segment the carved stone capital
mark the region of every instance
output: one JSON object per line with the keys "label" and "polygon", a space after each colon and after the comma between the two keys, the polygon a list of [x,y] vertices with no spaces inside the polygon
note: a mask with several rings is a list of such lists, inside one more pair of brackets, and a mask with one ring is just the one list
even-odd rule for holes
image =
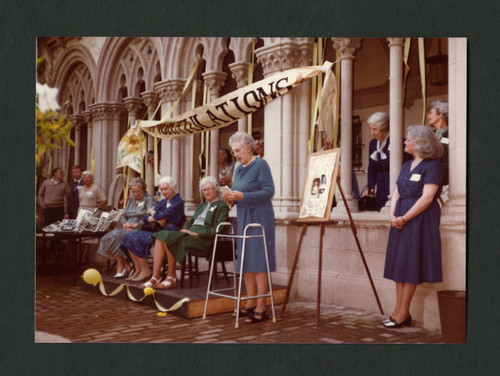
{"label": "carved stone capital", "polygon": [[97,104],[93,104],[89,106],[89,111],[91,112],[93,119],[97,121],[112,120],[113,118],[113,105],[109,103],[99,103]]}
{"label": "carved stone capital", "polygon": [[159,102],[159,95],[154,91],[145,91],[140,94],[143,99],[144,104],[147,106],[150,111],[155,109]]}
{"label": "carved stone capital", "polygon": [[223,86],[224,86],[227,77],[227,73],[220,71],[211,71],[207,72],[204,72],[202,75],[205,85],[209,88],[211,95],[219,96]]}
{"label": "carved stone capital", "polygon": [[285,40],[273,45],[261,47],[255,51],[256,56],[259,62],[262,64],[264,76],[268,76],[281,71],[295,67],[299,59],[298,60],[300,53],[298,44],[294,41],[286,38]]}
{"label": "carved stone capital", "polygon": [[132,115],[135,117],[137,116],[137,112],[141,107],[143,103],[143,102],[142,98],[138,97],[125,97],[127,98],[123,98],[123,102],[127,111]]}
{"label": "carved stone capital", "polygon": [[311,66],[313,61],[314,40],[310,38],[304,38],[298,42],[299,53],[297,59],[298,66]]}
{"label": "carved stone capital", "polygon": [[128,113],[126,107],[123,103],[113,103],[111,106],[112,115],[112,119],[114,120],[118,120],[122,119],[128,115]]}
{"label": "carved stone capital", "polygon": [[351,60],[355,59],[355,51],[361,48],[361,44],[362,38],[333,38],[333,47],[339,51],[342,59],[349,59]]}
{"label": "carved stone capital", "polygon": [[240,88],[246,86],[248,83],[248,71],[250,63],[245,61],[238,61],[240,62],[236,62],[229,64],[229,68],[231,69],[231,76],[235,79],[237,83],[237,87]]}
{"label": "carved stone capital", "polygon": [[404,46],[404,38],[386,38],[386,39],[388,42],[389,47],[400,45],[398,46]]}
{"label": "carved stone capital", "polygon": [[74,114],[76,115],[71,115],[68,117],[69,119],[72,123],[76,132],[82,131],[81,130],[82,125],[84,125],[85,121],[85,119],[83,115],[81,114]]}
{"label": "carved stone capital", "polygon": [[81,113],[84,119],[84,122],[88,124],[90,123],[92,118],[92,114],[91,114],[90,110],[86,110]]}
{"label": "carved stone capital", "polygon": [[176,101],[180,96],[184,87],[186,80],[182,79],[170,79],[170,80],[159,82],[154,84],[154,89],[158,94],[162,102],[163,103]]}

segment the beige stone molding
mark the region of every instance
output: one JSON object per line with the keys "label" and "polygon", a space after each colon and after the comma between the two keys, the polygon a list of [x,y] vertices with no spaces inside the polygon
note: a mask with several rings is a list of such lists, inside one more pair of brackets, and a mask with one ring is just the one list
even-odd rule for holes
{"label": "beige stone molding", "polygon": [[248,71],[250,63],[246,61],[240,61],[229,64],[229,68],[231,69],[231,76],[235,79],[237,83],[237,87],[240,88],[246,86],[248,83]]}
{"label": "beige stone molding", "polygon": [[361,42],[363,38],[333,38],[333,47],[337,50],[339,50],[341,56],[340,59],[348,59],[352,60],[355,59],[355,51],[361,48]]}
{"label": "beige stone molding", "polygon": [[161,102],[163,103],[176,101],[180,96],[184,87],[186,80],[184,79],[171,79],[165,81],[154,83],[154,89],[159,95]]}
{"label": "beige stone molding", "polygon": [[223,87],[224,87],[227,76],[227,73],[220,71],[210,71],[208,72],[204,72],[202,75],[205,85],[210,89],[210,94],[218,97]]}

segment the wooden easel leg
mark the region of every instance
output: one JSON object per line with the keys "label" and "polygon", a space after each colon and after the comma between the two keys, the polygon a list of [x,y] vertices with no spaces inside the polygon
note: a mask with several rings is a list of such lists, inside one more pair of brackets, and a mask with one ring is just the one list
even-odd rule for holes
{"label": "wooden easel leg", "polygon": [[283,318],[287,303],[289,298],[290,292],[291,287],[296,269],[298,262],[299,257],[303,238],[307,230],[308,225],[303,223],[302,228],[302,229],[297,248],[294,261],[291,272],[289,280],[287,287],[284,301],[283,306],[281,312],[281,317]]}
{"label": "wooden easel leg", "polygon": [[357,235],[357,231],[349,208],[342,189],[340,182],[340,178],[337,177],[337,185],[341,194],[346,210],[350,220],[351,229],[353,233],[356,243],[366,271],[373,291],[380,311],[383,316],[384,314],[377,292],[370,273],[369,268],[367,264]]}
{"label": "wooden easel leg", "polygon": [[325,229],[325,224],[321,222],[320,229],[319,254],[318,269],[318,277],[317,298],[317,303],[316,322],[316,326],[319,326],[320,316],[321,294],[321,285],[322,263],[322,255],[323,237]]}

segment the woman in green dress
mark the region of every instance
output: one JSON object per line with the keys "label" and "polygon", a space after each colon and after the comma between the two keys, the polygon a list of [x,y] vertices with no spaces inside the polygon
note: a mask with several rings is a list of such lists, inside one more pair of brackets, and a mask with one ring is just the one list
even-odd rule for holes
{"label": "woman in green dress", "polygon": [[[153,235],[156,240],[154,246],[154,259],[153,274],[152,278],[141,286],[142,288],[151,287],[161,289],[169,289],[177,286],[176,269],[176,262],[183,263],[186,252],[185,248],[204,250],[209,250],[215,237],[217,226],[228,219],[229,208],[226,203],[220,200],[218,196],[219,186],[217,179],[208,175],[200,181],[200,189],[206,201],[197,207],[192,217],[183,227],[180,231],[173,231],[165,230],[157,232]],[[165,256],[167,256],[168,264],[168,271],[166,279],[160,283],[161,267]]]}

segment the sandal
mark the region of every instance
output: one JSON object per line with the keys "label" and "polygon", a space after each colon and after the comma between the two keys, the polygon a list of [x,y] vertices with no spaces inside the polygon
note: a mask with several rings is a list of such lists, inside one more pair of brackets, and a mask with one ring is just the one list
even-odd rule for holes
{"label": "sandal", "polygon": [[165,280],[155,286],[159,289],[165,290],[173,288],[177,286],[177,277],[167,276]]}
{"label": "sandal", "polygon": [[150,288],[155,288],[158,284],[160,281],[160,279],[158,279],[153,276],[147,282],[143,283],[140,287],[141,289]]}
{"label": "sandal", "polygon": [[[254,311],[252,316],[251,316],[245,320],[245,323],[249,324],[250,323],[256,323],[261,322],[267,320],[268,317],[267,310],[263,312],[260,312]],[[260,316],[260,318],[257,318],[257,316]]]}
{"label": "sandal", "polygon": [[[239,312],[239,316],[242,317],[248,316],[252,314],[256,308],[256,306],[252,307],[245,307],[241,308]],[[233,312],[232,316],[235,317],[236,317],[236,312]]]}

